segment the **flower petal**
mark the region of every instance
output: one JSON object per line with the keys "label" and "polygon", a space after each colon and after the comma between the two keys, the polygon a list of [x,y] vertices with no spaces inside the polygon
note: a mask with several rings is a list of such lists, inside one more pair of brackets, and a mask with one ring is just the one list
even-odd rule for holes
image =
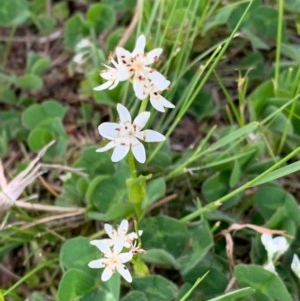
{"label": "flower petal", "polygon": [[110,238],[114,238],[114,231],[113,227],[109,224],[105,223],[104,225],[104,229],[106,233],[107,233]]}
{"label": "flower petal", "polygon": [[115,148],[111,158],[112,162],[117,162],[123,159],[127,154],[130,148],[129,145],[117,145]]}
{"label": "flower petal", "polygon": [[136,42],[134,50],[132,52],[132,56],[134,56],[138,54],[144,54],[145,44],[146,46],[146,41],[145,34],[144,36],[143,34],[139,36]]}
{"label": "flower petal", "polygon": [[129,225],[128,221],[125,219],[123,219],[120,224],[118,228],[118,234],[125,235],[127,233]]}
{"label": "flower petal", "polygon": [[286,238],[282,236],[278,236],[273,239],[273,243],[274,251],[280,254],[277,255],[281,255],[285,252],[286,252],[289,247],[289,246],[288,242]]}
{"label": "flower petal", "polygon": [[101,252],[107,256],[107,255],[112,254],[112,252],[109,246],[109,244],[107,244],[106,240],[102,239],[104,240],[94,240],[90,241],[90,245],[91,244],[97,247]]}
{"label": "flower petal", "polygon": [[147,89],[145,88],[144,81],[140,80],[139,79],[135,77],[133,81],[133,87],[136,97],[141,100],[145,99],[149,94],[148,92],[147,94]]}
{"label": "flower petal", "polygon": [[104,83],[92,89],[96,91],[101,91],[106,89],[113,85],[113,82],[112,81],[108,81]]}
{"label": "flower petal", "polygon": [[291,267],[296,276],[300,279],[300,261],[299,257],[295,254],[293,256],[292,264],[291,262]]}
{"label": "flower petal", "polygon": [[272,236],[269,234],[262,234],[261,237],[261,241],[264,246],[266,250],[267,252],[271,243],[272,245]]}
{"label": "flower petal", "polygon": [[132,278],[130,273],[128,269],[125,265],[121,264],[119,265],[117,265],[116,268],[119,273],[126,281],[130,283],[132,282]]}
{"label": "flower petal", "polygon": [[130,113],[127,109],[126,107],[119,103],[117,105],[117,109],[121,123],[131,122],[132,121]]}
{"label": "flower petal", "polygon": [[103,147],[101,148],[96,149],[96,152],[104,152],[115,147],[116,146],[115,141],[111,141]]}
{"label": "flower petal", "polygon": [[145,149],[142,143],[138,142],[139,143],[135,143],[131,148],[131,150],[134,156],[139,163],[145,163],[146,159]]}
{"label": "flower petal", "polygon": [[101,280],[104,282],[110,279],[113,274],[113,269],[109,266],[107,266],[104,270],[101,276]]}
{"label": "flower petal", "polygon": [[127,50],[121,47],[117,47],[115,51],[118,61],[119,64],[123,64],[126,65],[131,58],[131,53]]}
{"label": "flower petal", "polygon": [[145,130],[138,133],[136,133],[136,137],[146,142],[160,142],[165,140],[166,138],[165,136],[158,132],[153,130]]}
{"label": "flower petal", "polygon": [[113,252],[115,254],[119,254],[122,250],[124,246],[124,238],[122,237],[116,237],[118,238],[114,241]]}
{"label": "flower petal", "polygon": [[88,266],[91,268],[101,268],[105,267],[105,265],[103,259],[97,259],[99,260],[94,260],[88,263]]}
{"label": "flower petal", "polygon": [[155,95],[151,94],[150,97],[150,102],[153,107],[154,108],[158,111],[163,112],[165,112],[165,107],[170,108],[175,108],[175,106],[165,98],[163,96],[159,95]]}
{"label": "flower petal", "polygon": [[112,140],[118,137],[118,130],[120,129],[120,125],[117,123],[109,122],[105,122],[101,124],[98,127],[99,134],[105,138]]}
{"label": "flower petal", "polygon": [[146,112],[146,111],[141,113],[134,119],[133,124],[134,125],[138,126],[139,131],[140,130],[143,129],[146,124],[148,121],[150,117],[150,112]]}
{"label": "flower petal", "polygon": [[170,81],[169,81],[159,72],[153,69],[152,69],[147,76],[148,78],[149,79],[154,83],[156,88],[161,91],[165,89],[170,85]]}
{"label": "flower petal", "polygon": [[143,61],[144,61],[144,64],[147,65],[153,64],[155,62],[159,59],[159,57],[163,51],[163,49],[161,48],[156,48],[147,53]]}

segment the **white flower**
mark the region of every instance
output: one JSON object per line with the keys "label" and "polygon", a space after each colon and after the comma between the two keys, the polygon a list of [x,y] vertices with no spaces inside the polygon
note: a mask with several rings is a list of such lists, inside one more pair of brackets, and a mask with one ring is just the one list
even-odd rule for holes
{"label": "white flower", "polygon": [[151,68],[147,67],[157,61],[159,57],[163,50],[162,48],[157,48],[147,53],[144,52],[145,47],[146,43],[146,39],[144,35],[140,35],[137,40],[134,50],[131,52],[121,47],[116,47],[116,54],[119,64],[122,64],[126,66],[131,74],[135,74],[136,76],[140,75],[144,75],[148,74]]}
{"label": "white flower", "polygon": [[272,261],[268,261],[263,267],[265,267],[263,268],[277,275],[277,273],[275,269],[274,263]]}
{"label": "white flower", "polygon": [[133,256],[132,252],[121,253],[125,242],[121,238],[115,241],[112,249],[103,241],[99,240],[97,244],[93,243],[93,240],[91,243],[95,245],[103,254],[103,258],[96,260],[91,261],[88,265],[91,268],[104,268],[104,270],[101,277],[102,281],[106,281],[110,279],[110,278],[116,271],[128,282],[132,282],[132,278],[130,273],[124,263],[129,262]]}
{"label": "white flower", "polygon": [[81,65],[87,60],[87,56],[89,52],[88,48],[92,45],[91,41],[87,38],[84,38],[76,44],[75,49],[75,50],[77,53],[73,58],[73,60],[76,64]]}
{"label": "white flower", "polygon": [[111,141],[105,146],[96,150],[98,152],[103,152],[108,150],[114,148],[114,150],[111,158],[113,162],[117,162],[121,160],[128,154],[130,149],[138,162],[144,163],[146,159],[145,149],[143,145],[138,139],[148,142],[159,142],[165,140],[165,136],[156,131],[152,130],[146,130],[142,131],[147,122],[150,117],[150,112],[142,112],[135,118],[133,122],[130,114],[128,110],[122,105],[118,103],[117,110],[119,115],[120,121],[119,123],[106,122],[99,125],[98,129],[100,134]]}
{"label": "white flower", "polygon": [[267,252],[268,256],[268,261],[271,261],[276,262],[276,261],[282,254],[286,252],[289,247],[289,245],[286,238],[282,236],[279,236],[274,238],[269,234],[263,234],[261,237],[262,244],[263,244]]}
{"label": "white flower", "polygon": [[292,264],[291,262],[291,267],[296,276],[300,279],[300,261],[299,257],[295,254],[293,256]]}
{"label": "white flower", "polygon": [[[140,236],[142,235],[143,231],[141,230],[138,231],[138,235],[136,232],[131,232],[127,234],[129,225],[128,221],[124,219],[125,220],[122,220],[119,226],[116,231],[110,224],[105,224],[104,227],[105,231],[109,237],[108,239],[101,239],[110,246],[113,246],[117,240],[122,239],[124,242],[124,247],[129,249],[133,246],[133,242]],[[96,241],[91,241],[91,244],[97,244],[99,240],[94,240]]]}
{"label": "white flower", "polygon": [[[109,60],[113,65],[114,67],[103,65],[108,69],[101,71],[100,76],[106,80],[106,82],[94,88],[94,90],[99,91],[106,89],[111,89],[115,88],[118,84],[120,82],[128,80],[132,76],[134,77],[133,81],[134,85],[136,81],[140,81],[146,79],[150,80],[156,84],[159,83],[170,82],[165,79],[165,77],[157,71],[149,67],[149,65],[153,64],[159,57],[162,52],[162,48],[157,48],[147,53],[144,52],[146,41],[144,34],[138,37],[134,50],[131,52],[121,47],[117,47],[115,52],[116,52],[117,61],[110,56]],[[164,89],[159,89],[160,92]]]}
{"label": "white flower", "polygon": [[12,180],[8,184],[5,177],[3,167],[1,160],[0,161],[0,212],[7,210],[14,204],[25,189],[28,186],[39,176],[43,173],[40,170],[41,165],[38,162],[48,149],[55,141],[51,141],[38,153],[37,157],[30,162],[29,165]]}
{"label": "white flower", "polygon": [[170,81],[166,80],[164,80],[155,84],[155,82],[150,80],[146,78],[142,78],[144,79],[139,79],[135,80],[133,85],[136,97],[142,100],[150,96],[150,102],[153,107],[157,110],[161,112],[165,112],[165,108],[175,108],[175,106],[165,98],[159,94],[164,90],[170,85]]}
{"label": "white flower", "polygon": [[130,73],[127,67],[121,64],[118,64],[111,56],[110,60],[114,67],[109,67],[111,66],[104,65],[107,69],[100,72],[100,76],[106,80],[106,82],[94,88],[94,90],[99,91],[107,89],[111,90],[115,88],[118,84],[120,82],[128,80],[130,76]]}

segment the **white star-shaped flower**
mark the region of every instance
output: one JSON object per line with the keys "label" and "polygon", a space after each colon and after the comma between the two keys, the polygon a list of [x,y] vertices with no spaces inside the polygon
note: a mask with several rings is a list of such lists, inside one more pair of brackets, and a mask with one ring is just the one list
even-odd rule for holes
{"label": "white star-shaped flower", "polygon": [[0,159],[0,212],[7,210],[14,204],[25,189],[28,186],[39,176],[43,173],[40,170],[41,165],[38,162],[48,149],[56,141],[51,141],[38,153],[37,157],[30,162],[29,165],[12,180],[8,184],[5,177],[4,172],[3,165]]}
{"label": "white star-shaped flower", "polygon": [[124,263],[129,262],[133,256],[132,252],[121,253],[125,242],[121,239],[115,241],[112,249],[103,241],[99,240],[97,244],[92,243],[103,253],[103,258],[96,260],[91,261],[88,265],[91,268],[104,268],[104,270],[101,277],[102,281],[106,281],[110,279],[113,274],[117,271],[127,282],[132,282],[132,278],[130,273]]}
{"label": "white star-shaped flower", "polygon": [[165,108],[175,108],[175,106],[165,98],[164,97],[160,95],[161,91],[167,89],[170,84],[170,81],[166,80],[161,81],[157,81],[157,85],[154,81],[150,81],[150,80],[146,78],[141,78],[143,79],[139,79],[135,80],[133,85],[136,97],[140,99],[141,100],[143,100],[149,96],[150,96],[150,102],[153,107],[158,111],[163,112],[165,112]]}
{"label": "white star-shaped flower", "polygon": [[95,245],[99,244],[99,241],[101,241],[101,245],[103,241],[110,247],[114,245],[117,240],[122,239],[124,242],[124,247],[129,249],[133,247],[133,242],[138,239],[138,237],[142,235],[143,231],[139,229],[138,234],[136,232],[132,232],[128,233],[127,234],[129,225],[128,221],[124,219],[125,220],[122,220],[119,226],[116,231],[110,224],[104,224],[104,227],[105,231],[109,237],[109,238],[106,239],[96,240],[91,241],[91,244]]}
{"label": "white star-shaped flower", "polygon": [[117,162],[123,159],[128,153],[131,150],[134,156],[139,163],[144,163],[146,159],[145,149],[140,140],[147,142],[160,142],[165,140],[165,136],[158,132],[153,130],[142,130],[146,124],[150,117],[150,112],[142,112],[133,121],[129,112],[122,104],[117,104],[117,109],[120,121],[119,123],[107,122],[102,123],[98,128],[100,135],[107,139],[112,140],[107,145],[96,150],[98,152],[103,152],[113,148],[114,150],[111,158],[113,162]]}
{"label": "white star-shaped flower", "polygon": [[297,277],[300,279],[300,261],[299,257],[295,254],[294,253],[293,258],[291,265],[291,268]]}
{"label": "white star-shaped flower", "polygon": [[118,64],[112,57],[110,57],[110,61],[114,66],[115,67],[111,67],[107,65],[104,65],[107,69],[100,72],[100,76],[106,80],[106,82],[94,88],[94,90],[99,91],[101,91],[107,89],[111,90],[115,88],[118,84],[120,82],[128,80],[130,77],[130,73],[127,67],[122,64]]}
{"label": "white star-shaped flower", "polygon": [[272,239],[272,235],[268,234],[263,234],[261,237],[262,244],[263,244],[267,252],[268,256],[268,261],[271,261],[276,262],[279,257],[284,253],[286,252],[289,247],[289,245],[286,238],[282,236],[278,236]]}

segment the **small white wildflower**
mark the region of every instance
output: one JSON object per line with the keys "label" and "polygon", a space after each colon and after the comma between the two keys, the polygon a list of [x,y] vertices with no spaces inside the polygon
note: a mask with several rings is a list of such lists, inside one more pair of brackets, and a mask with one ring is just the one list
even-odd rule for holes
{"label": "small white wildflower", "polygon": [[[106,69],[100,72],[100,76],[106,80],[106,82],[94,88],[94,90],[99,91],[106,89],[112,89],[116,87],[118,83],[127,80],[133,76],[133,84],[135,85],[136,82],[146,79],[151,81],[157,86],[161,83],[169,83],[163,75],[159,72],[149,67],[153,63],[158,60],[159,57],[162,52],[162,48],[157,48],[147,53],[144,52],[146,41],[144,34],[138,37],[134,50],[131,52],[121,47],[117,47],[115,53],[116,53],[117,61],[113,59],[112,55],[110,55],[109,60],[112,63],[113,67],[105,65]],[[159,92],[164,89],[159,88]]]}
{"label": "small white wildflower", "polygon": [[118,63],[122,64],[127,67],[131,75],[139,76],[140,75],[144,76],[148,74],[151,70],[148,66],[152,64],[157,61],[163,50],[162,48],[157,48],[147,53],[144,52],[146,41],[145,35],[140,35],[137,40],[134,50],[131,52],[121,47],[116,47],[116,54],[118,61]]}
{"label": "small white wildflower", "polygon": [[165,98],[164,97],[160,95],[161,91],[167,89],[170,84],[170,81],[166,80],[162,81],[157,84],[154,82],[146,78],[141,79],[143,80],[138,80],[134,81],[133,87],[135,92],[136,97],[142,100],[150,96],[150,102],[153,107],[158,111],[163,112],[165,112],[165,108],[175,108],[175,106]]}
{"label": "small white wildflower", "polygon": [[73,58],[73,60],[76,64],[81,65],[87,60],[87,57],[89,52],[88,48],[92,45],[91,41],[87,38],[84,38],[76,44],[75,48],[76,54]]}
{"label": "small white wildflower", "polygon": [[289,245],[286,238],[282,236],[278,236],[272,239],[272,235],[268,234],[263,234],[261,237],[261,241],[265,248],[267,252],[268,256],[268,261],[271,261],[276,262],[279,257],[284,253],[286,252],[289,247]]}
{"label": "small white wildflower", "polygon": [[135,118],[133,122],[130,114],[128,110],[122,105],[118,103],[117,110],[119,115],[120,123],[106,122],[102,123],[98,128],[100,135],[107,139],[111,140],[107,145],[103,147],[96,150],[98,152],[103,152],[108,150],[114,148],[114,150],[111,158],[113,162],[117,162],[121,160],[128,154],[130,149],[138,162],[144,163],[146,159],[145,149],[143,145],[138,139],[148,142],[159,142],[165,140],[165,136],[158,132],[153,130],[142,130],[150,117],[150,112],[142,112]]}
{"label": "small white wildflower", "polygon": [[0,161],[0,212],[7,210],[14,204],[25,189],[28,186],[39,176],[44,172],[39,171],[41,166],[38,162],[48,149],[56,141],[52,141],[47,144],[29,164],[29,165],[12,180],[8,184],[5,177],[3,167],[1,160]]}
{"label": "small white wildflower", "polygon": [[118,84],[120,82],[128,80],[130,77],[130,73],[127,67],[121,64],[119,64],[111,57],[110,56],[110,61],[114,66],[115,67],[111,67],[107,65],[104,65],[107,69],[100,72],[100,76],[106,80],[106,82],[94,88],[95,91],[101,91],[107,89],[111,90],[115,88]]}
{"label": "small white wildflower", "polygon": [[[126,233],[128,232],[129,222],[125,219],[123,220],[122,220],[119,226],[116,231],[110,224],[105,224],[104,227],[105,231],[109,237],[108,239],[102,239],[110,246],[112,246],[118,239],[122,239],[124,242],[124,247],[129,249],[133,246],[133,242],[138,239],[138,237],[142,235],[143,231],[139,229],[138,234],[135,232]],[[96,245],[99,241],[100,240],[94,240],[96,241],[91,241],[91,245],[92,244]]]}
{"label": "small white wildflower", "polygon": [[295,254],[294,253],[293,258],[291,265],[291,268],[292,270],[299,279],[300,279],[300,261],[299,257]]}
{"label": "small white wildflower", "polygon": [[130,273],[124,263],[129,262],[133,256],[132,252],[121,253],[124,245],[124,241],[120,238],[115,241],[112,250],[103,240],[99,240],[97,244],[93,243],[103,254],[103,258],[96,260],[91,261],[88,265],[91,268],[104,268],[104,270],[101,277],[102,281],[106,281],[110,279],[113,274],[117,271],[127,282],[132,282],[132,278]]}

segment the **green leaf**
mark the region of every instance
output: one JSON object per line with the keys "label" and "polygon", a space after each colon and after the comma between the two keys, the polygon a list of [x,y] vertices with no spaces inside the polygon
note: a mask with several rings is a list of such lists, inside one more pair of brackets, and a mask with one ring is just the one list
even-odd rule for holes
{"label": "green leaf", "polygon": [[57,300],[60,301],[72,301],[76,300],[80,297],[85,295],[87,293],[92,290],[95,285],[94,280],[94,279],[90,277],[84,272],[80,270],[75,269],[71,269],[64,274],[60,282],[57,294]]}
{"label": "green leaf", "polygon": [[256,207],[267,223],[269,222],[276,213],[280,211],[281,213],[281,218],[279,219],[277,218],[277,224],[272,226],[279,226],[278,222],[279,224],[283,220],[291,220],[300,225],[300,210],[293,196],[283,189],[279,187],[272,185],[264,185],[258,189],[254,196],[255,204]]}
{"label": "green leaf", "polygon": [[74,14],[73,16],[68,19],[65,25],[64,36],[64,45],[67,50],[71,51],[75,51],[75,47],[78,42],[79,42],[88,35],[88,27],[85,20],[84,20],[82,15],[78,14]]}
{"label": "green leaf", "polygon": [[234,273],[236,278],[238,282],[241,287],[252,287],[255,291],[254,300],[270,300],[274,301],[279,300],[289,301],[293,301],[293,299],[288,292],[283,282],[278,276],[271,272],[264,269],[263,267],[255,265],[244,265],[242,264],[235,267]]}
{"label": "green leaf", "polygon": [[99,147],[90,147],[83,150],[80,157],[74,164],[75,167],[80,167],[84,169],[91,177],[93,177],[97,175],[110,175],[114,173],[115,171],[114,165],[111,160],[110,155],[107,153],[97,153],[96,150]]}
{"label": "green leaf", "polygon": [[99,250],[94,246],[90,244],[90,239],[83,237],[77,237],[67,240],[62,246],[60,252],[60,266],[64,269],[70,270],[68,269],[76,268],[81,270],[92,271],[96,270],[88,268],[88,263],[93,260],[100,258],[101,255]]}
{"label": "green leaf", "polygon": [[91,23],[93,27],[97,32],[101,32],[102,31],[110,28],[115,24],[116,20],[115,12],[111,6],[102,3],[98,3],[91,6],[90,7],[87,13],[87,20]]}
{"label": "green leaf", "polygon": [[103,176],[98,176],[93,179],[89,185],[86,194],[86,198],[88,203],[96,208],[101,212],[106,212],[114,205],[123,203],[123,196],[126,192],[115,184],[113,179],[111,176],[107,176],[101,175]]}
{"label": "green leaf", "polygon": [[177,286],[170,281],[163,277],[158,275],[150,275],[152,276],[148,276],[140,278],[134,278],[133,280],[132,287],[137,290],[141,291],[147,296],[147,300],[150,301],[172,301],[177,296],[178,292]]}
{"label": "green leaf", "polygon": [[189,228],[188,245],[184,249],[184,253],[178,258],[178,262],[180,266],[180,270],[183,275],[187,273],[192,269],[200,262],[213,246],[213,238],[209,227],[206,222],[202,221],[194,225]]}
{"label": "green leaf", "polygon": [[151,205],[156,201],[165,196],[166,190],[166,185],[164,177],[159,177],[161,178],[154,179],[150,181],[149,182],[147,185],[147,192],[146,196],[143,201],[143,208],[147,208]]}
{"label": "green leaf", "polygon": [[23,112],[22,117],[22,122],[25,126],[25,127],[29,129],[33,129],[45,121],[45,119],[58,117],[59,119],[63,119],[63,118],[65,114],[68,109],[55,100],[48,100],[46,101],[45,101],[41,104],[34,104],[30,106]]}
{"label": "green leaf", "polygon": [[26,1],[22,0],[1,0],[0,11],[0,26],[6,26],[19,25],[23,23],[27,20],[30,15],[30,11],[28,9]]}
{"label": "green leaf", "polygon": [[253,122],[248,124],[247,125],[240,128],[229,133],[231,134],[227,135],[211,145],[209,148],[210,151],[213,151],[225,146],[235,141],[248,135],[257,129],[258,124],[257,122]]}
{"label": "green leaf", "polygon": [[37,75],[42,75],[49,69],[51,65],[51,61],[49,57],[41,57],[37,59],[31,67],[29,71],[31,73]]}
{"label": "green leaf", "polygon": [[202,185],[202,192],[205,198],[208,202],[214,201],[221,197],[227,193],[229,189],[229,182],[228,184],[229,177],[229,173],[227,172],[223,172],[221,173],[217,173],[206,179]]}
{"label": "green leaf", "polygon": [[42,79],[38,76],[33,74],[26,74],[22,76],[18,78],[17,77],[16,84],[17,86],[23,89],[32,90],[38,90],[42,88],[43,87],[43,83]]}
{"label": "green leaf", "polygon": [[300,170],[300,161],[298,161],[288,165],[271,172],[262,178],[257,181],[253,186],[255,186],[270,182],[283,177],[287,175],[291,174]]}
{"label": "green leaf", "polygon": [[157,265],[169,266],[177,269],[180,267],[179,266],[177,262],[173,256],[169,253],[161,249],[147,249],[147,251],[146,253],[142,255],[142,259],[146,262],[149,263],[153,263]]}
{"label": "green leaf", "polygon": [[130,293],[125,296],[125,297],[120,300],[122,301],[148,301],[148,298],[147,297],[143,292],[139,291],[131,291]]}
{"label": "green leaf", "polygon": [[171,254],[175,257],[178,257],[182,252],[185,246],[188,241],[188,233],[186,225],[173,218],[165,216],[158,216],[154,217],[148,218],[143,219],[140,224],[140,228],[143,229],[143,234],[142,238],[143,244],[143,248],[148,249],[162,249]]}
{"label": "green leaf", "polygon": [[27,139],[29,147],[33,150],[38,150],[51,141],[55,139],[55,138],[51,131],[46,130],[41,128],[37,128],[33,130],[32,130],[29,135]]}
{"label": "green leaf", "polygon": [[238,299],[247,297],[253,293],[254,291],[252,288],[248,287],[240,289],[224,294],[226,295],[224,295],[211,299],[207,300],[210,301],[234,301]]}

